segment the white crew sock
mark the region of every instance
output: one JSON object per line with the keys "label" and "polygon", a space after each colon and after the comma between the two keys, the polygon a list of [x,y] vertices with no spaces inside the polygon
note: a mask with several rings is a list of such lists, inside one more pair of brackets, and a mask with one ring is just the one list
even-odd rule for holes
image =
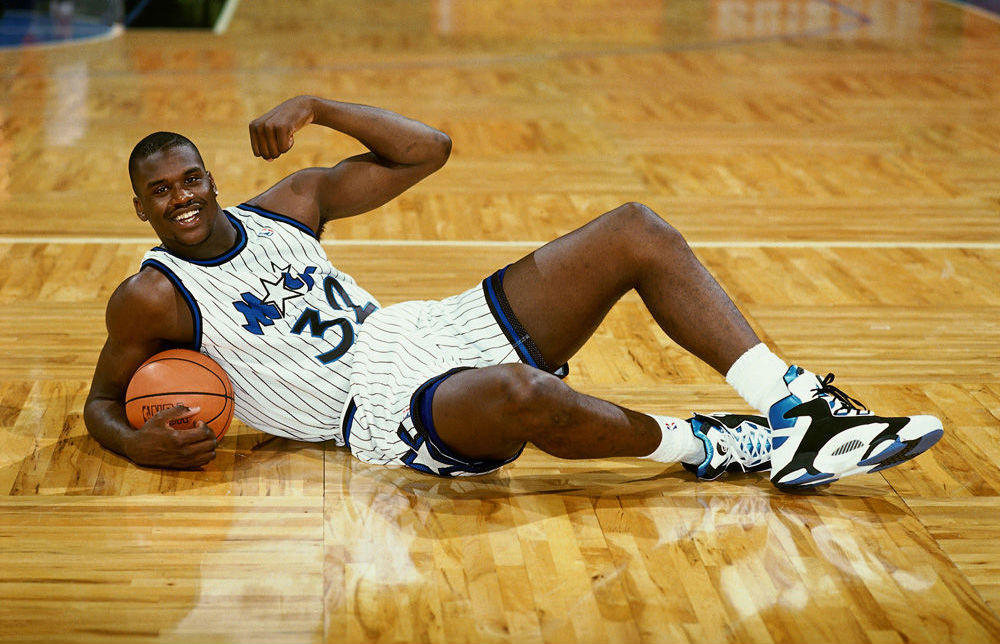
{"label": "white crew sock", "polygon": [[677,418],[649,414],[657,423],[661,429],[662,435],[660,444],[652,453],[642,458],[664,463],[671,463],[680,462],[699,465],[705,460],[706,454],[703,441],[694,435],[691,425],[688,421]]}
{"label": "white crew sock", "polygon": [[726,381],[753,407],[766,416],[773,404],[789,395],[789,391],[783,378],[789,367],[785,362],[769,350],[765,344],[761,343],[750,349],[737,359],[726,374]]}

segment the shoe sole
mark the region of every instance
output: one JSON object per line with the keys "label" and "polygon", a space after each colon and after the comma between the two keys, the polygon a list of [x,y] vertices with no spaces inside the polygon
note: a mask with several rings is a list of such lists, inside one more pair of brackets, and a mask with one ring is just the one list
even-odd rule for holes
{"label": "shoe sole", "polygon": [[[815,453],[811,460],[811,468],[800,468],[782,475],[783,481],[772,479],[774,485],[782,489],[804,489],[832,483],[846,476],[882,471],[916,457],[937,443],[943,435],[943,427],[939,420],[932,416],[912,416],[897,434],[886,436],[885,432],[894,421],[898,423],[900,419],[888,419],[872,416],[869,423],[838,432],[829,437]],[[796,449],[806,442],[807,429]],[[793,453],[792,462],[799,455]]]}

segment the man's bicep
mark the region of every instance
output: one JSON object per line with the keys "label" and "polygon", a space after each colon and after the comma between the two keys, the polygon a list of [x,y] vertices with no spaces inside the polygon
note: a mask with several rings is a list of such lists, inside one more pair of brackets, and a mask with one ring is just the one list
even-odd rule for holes
{"label": "man's bicep", "polygon": [[123,400],[129,381],[136,370],[146,359],[157,352],[160,345],[156,342],[148,345],[119,340],[109,336],[100,353],[93,377],[90,395],[91,399]]}
{"label": "man's bicep", "polygon": [[109,399],[118,399],[122,398],[129,381],[137,368],[149,357],[157,352],[163,344],[163,340],[149,333],[147,328],[127,314],[124,306],[115,306],[110,302],[105,320],[108,334],[98,358],[91,389],[91,398],[97,397]]}
{"label": "man's bicep", "polygon": [[316,199],[322,222],[357,215],[374,209],[388,202],[430,174],[434,168],[418,165],[396,165],[382,161],[372,153],[366,153],[345,159],[332,168],[322,170],[317,184]]}
{"label": "man's bicep", "polygon": [[114,293],[109,301],[106,313],[107,338],[99,356],[92,385],[91,397],[97,396],[117,399],[123,396],[128,383],[137,368],[147,359],[167,346],[177,315],[174,292],[164,289],[158,295],[154,289],[143,292],[141,285],[126,282]]}
{"label": "man's bicep", "polygon": [[437,169],[438,165],[404,165],[385,162],[371,152],[347,158],[331,168],[312,167],[295,172],[247,203],[296,219],[316,231],[321,230],[324,223],[331,220],[353,216],[370,211],[388,202]]}

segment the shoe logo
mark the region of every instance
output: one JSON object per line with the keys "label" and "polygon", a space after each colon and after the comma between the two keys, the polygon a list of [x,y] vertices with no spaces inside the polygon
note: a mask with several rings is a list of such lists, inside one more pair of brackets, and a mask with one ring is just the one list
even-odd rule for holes
{"label": "shoe logo", "polygon": [[727,454],[728,450],[726,446],[725,445],[721,443],[717,445],[716,449],[718,453],[720,456],[724,456]]}

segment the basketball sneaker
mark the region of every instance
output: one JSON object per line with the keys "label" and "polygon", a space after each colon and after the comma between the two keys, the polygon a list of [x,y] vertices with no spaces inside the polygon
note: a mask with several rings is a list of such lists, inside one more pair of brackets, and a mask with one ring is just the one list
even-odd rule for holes
{"label": "basketball sneaker", "polygon": [[696,414],[689,421],[695,436],[703,441],[706,454],[705,460],[698,465],[683,463],[684,467],[697,475],[699,479],[711,480],[717,478],[724,472],[752,472],[770,468],[771,431],[765,418],[760,416],[721,413],[707,414]]}
{"label": "basketball sneaker", "polygon": [[772,430],[771,481],[779,488],[806,488],[833,482],[845,476],[880,471],[913,458],[933,446],[944,435],[941,421],[932,416],[888,417],[877,416],[861,403],[832,385],[835,375],[829,374],[821,381],[816,375],[792,365],[783,377],[790,394],[769,409],[769,423]]}

